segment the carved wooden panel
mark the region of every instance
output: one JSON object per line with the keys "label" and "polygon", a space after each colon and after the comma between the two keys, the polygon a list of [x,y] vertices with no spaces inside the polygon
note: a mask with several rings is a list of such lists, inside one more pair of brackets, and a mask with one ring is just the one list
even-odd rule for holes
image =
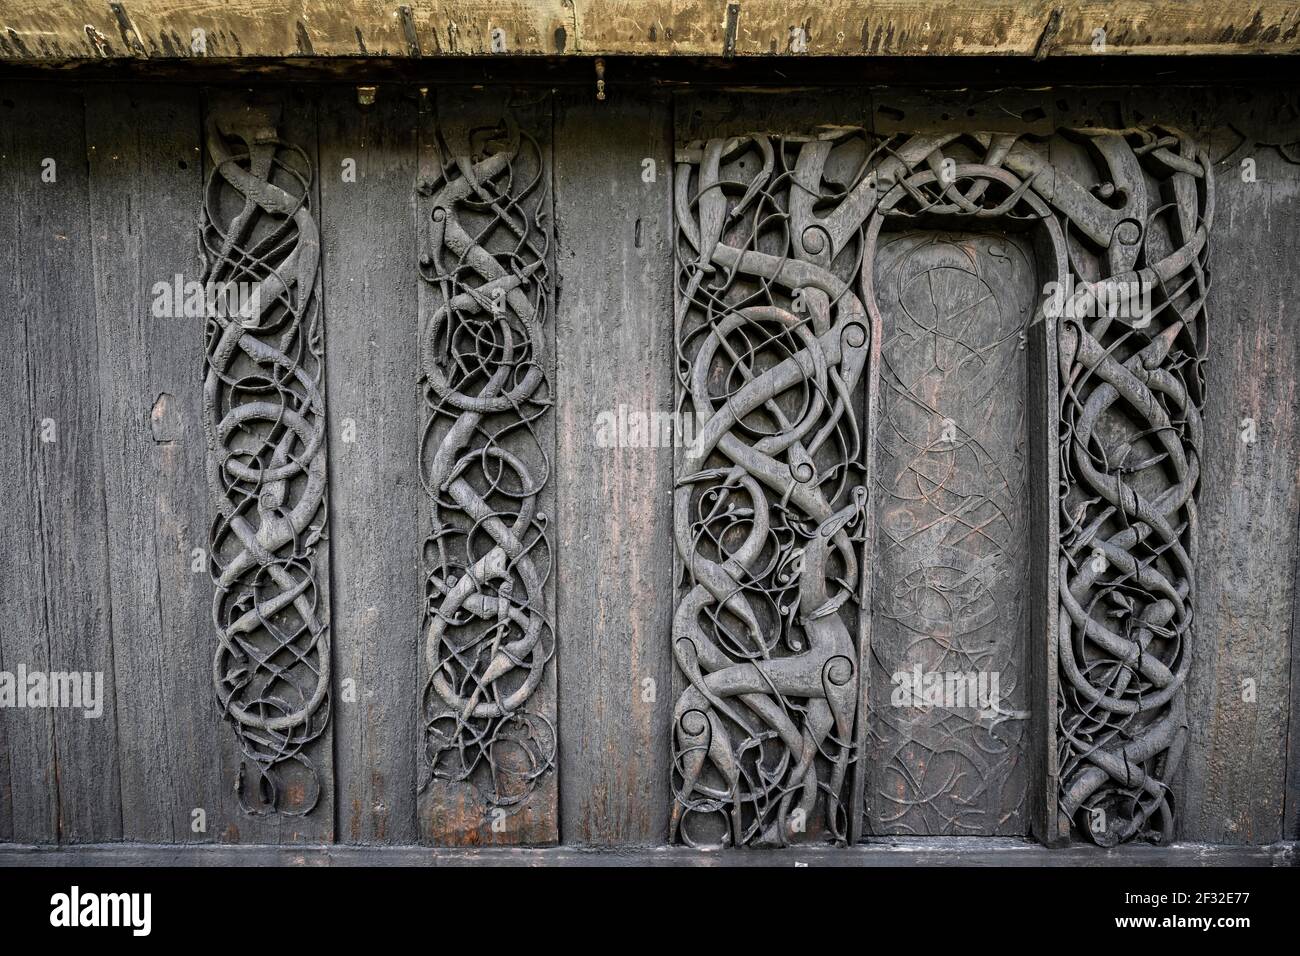
{"label": "carved wooden panel", "polygon": [[[1089,187],[1106,213],[1088,217],[1078,200],[1061,206],[1070,213],[1071,265],[1110,305],[1089,307],[1087,286],[1065,305],[1059,326],[1061,523],[1059,656],[1061,687],[1059,738],[1062,821],[1105,846],[1137,837],[1169,842],[1176,833],[1171,789],[1187,737],[1185,687],[1193,651],[1198,488],[1201,465],[1208,243],[1213,214],[1213,180],[1206,151],[1175,129],[1153,129],[1089,136],[1097,183]],[[1116,291],[1137,290],[1142,309],[1116,308]],[[1059,170],[1056,179],[1058,200],[1075,182]]]}
{"label": "carved wooden panel", "polygon": [[1025,407],[1029,383],[1025,345],[1040,286],[1032,247],[1024,236],[997,232],[955,233],[915,230],[882,236],[874,266],[883,326],[872,492],[876,525],[868,702],[871,725],[866,760],[868,829],[875,834],[1024,834],[1029,764],[1024,747],[1028,709],[1028,563],[1030,556]]}
{"label": "carved wooden panel", "polygon": [[549,147],[538,135],[539,117],[549,118],[549,99],[516,102],[494,97],[438,105],[436,123],[425,125],[418,207],[422,239],[419,272],[423,281],[420,353],[426,424],[421,441],[421,472],[428,508],[423,557],[426,586],[423,647],[427,671],[422,703],[424,786],[432,803],[425,830],[441,840],[472,842],[554,839],[556,735],[554,689],[553,560],[548,511],[553,426],[550,422],[553,325],[552,236]]}
{"label": "carved wooden panel", "polygon": [[857,625],[866,489],[862,466],[862,380],[872,342],[859,290],[865,251],[857,208],[843,197],[868,150],[861,132],[822,142],[761,135],[691,144],[679,152],[676,183],[678,298],[676,325],[681,412],[693,417],[694,441],[679,454],[673,526],[684,579],[672,634],[674,658],[688,686],[675,703],[672,838],[689,844],[780,845],[823,834],[840,843],[848,841],[853,814],[849,799],[860,664]]}
{"label": "carved wooden panel", "polygon": [[[1065,131],[1045,141],[1008,133],[881,134],[829,126],[805,137],[751,134],[683,144],[677,168],[678,376],[683,409],[696,415],[697,442],[679,458],[673,523],[685,577],[673,630],[674,658],[687,686],[675,706],[674,838],[686,842],[787,843],[807,835],[846,839],[864,808],[843,806],[849,765],[868,781],[871,823],[894,832],[1018,832],[1032,812],[1035,832],[1052,841],[1074,830],[1102,843],[1174,833],[1170,789],[1187,731],[1181,690],[1190,659],[1207,238],[1213,203],[1206,156],[1174,128]],[[910,664],[943,669],[969,659],[958,671],[998,673],[1001,699],[972,721],[941,702],[920,719],[881,702],[882,682]],[[924,236],[934,229],[998,229],[991,239]],[[1027,721],[1036,729],[1031,758],[1021,756]],[[869,392],[865,416],[855,406],[859,380]],[[807,823],[818,807],[826,812],[821,835]],[[1059,515],[1036,505],[1048,495],[1060,501]],[[1012,353],[1029,350],[1029,371]]]}
{"label": "carved wooden panel", "polygon": [[280,105],[232,98],[214,102],[206,118],[206,143],[212,169],[205,191],[202,228],[206,369],[204,391],[208,481],[215,513],[210,535],[210,565],[215,586],[212,615],[218,638],[213,674],[218,701],[237,736],[243,759],[235,786],[240,805],[248,813],[307,814],[316,806],[323,786],[315,746],[330,717],[330,651],[324,566],[326,460],[322,357],[324,347],[318,293],[319,233],[310,205],[314,165],[302,147],[279,139]]}

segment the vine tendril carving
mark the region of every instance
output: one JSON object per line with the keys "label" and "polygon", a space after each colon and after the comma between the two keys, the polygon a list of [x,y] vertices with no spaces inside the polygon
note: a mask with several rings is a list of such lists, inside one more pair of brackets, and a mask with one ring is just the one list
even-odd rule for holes
{"label": "vine tendril carving", "polygon": [[325,536],[325,408],[321,383],[323,338],[317,288],[319,237],[309,200],[314,172],[305,151],[278,138],[279,107],[230,104],[211,110],[206,123],[206,144],[212,167],[205,190],[201,239],[205,259],[206,331],[205,423],[208,483],[217,512],[210,531],[210,566],[215,586],[213,620],[219,642],[212,675],[223,715],[233,725],[243,757],[235,787],[241,807],[250,814],[307,815],[318,802],[322,784],[309,751],[329,722],[330,642],[317,548]]}
{"label": "vine tendril carving", "polygon": [[429,249],[420,257],[420,275],[435,293],[436,309],[424,324],[420,346],[426,414],[421,450],[421,475],[430,504],[431,531],[423,545],[426,576],[425,651],[429,675],[423,699],[426,787],[435,780],[471,784],[489,806],[521,806],[555,764],[556,732],[546,714],[530,706],[556,648],[545,596],[553,558],[541,496],[549,478],[549,458],[538,424],[550,405],[546,329],[551,298],[549,192],[544,151],[508,111],[498,125],[478,129],[438,128],[438,175],[420,188],[430,210]]}

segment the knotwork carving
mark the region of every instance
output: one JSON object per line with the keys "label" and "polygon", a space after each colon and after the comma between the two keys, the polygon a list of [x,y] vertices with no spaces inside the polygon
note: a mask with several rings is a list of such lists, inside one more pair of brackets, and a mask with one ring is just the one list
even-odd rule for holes
{"label": "knotwork carving", "polygon": [[830,230],[810,222],[814,204],[843,203],[844,194],[824,167],[831,142],[757,135],[688,146],[678,158],[676,181],[678,275],[677,346],[680,401],[695,418],[695,440],[680,456],[674,502],[675,541],[686,581],[673,624],[673,654],[686,686],[675,704],[672,837],[688,843],[785,845],[817,830],[813,815],[821,803],[826,834],[844,844],[851,828],[846,785],[855,752],[853,737],[858,693],[858,643],[854,632],[866,495],[861,469],[862,378],[871,337],[859,292],[863,259],[860,219]]}
{"label": "knotwork carving", "polygon": [[991,225],[1034,233],[1038,276],[1049,283],[1025,332],[1046,321],[1059,362],[1059,554],[1031,557],[1059,563],[1057,740],[1061,819],[1100,843],[1174,833],[1170,788],[1187,734],[1183,687],[1190,661],[1204,348],[1207,241],[1213,206],[1209,160],[1199,146],[1175,128],[1066,131],[1046,142],[1003,133],[944,133],[885,137],[838,127],[801,138],[754,134],[684,146],[677,165],[678,372],[682,402],[697,416],[696,443],[680,457],[673,523],[686,581],[674,622],[674,654],[686,687],[674,709],[674,838],[734,843],[789,843],[824,793],[829,836],[843,842],[853,813],[843,802],[859,693],[859,647],[850,626],[862,591],[857,540],[872,533],[865,506],[871,442],[852,397],[861,379],[873,395],[880,369],[866,358],[882,327],[873,271],[882,230]]}
{"label": "knotwork carving", "polygon": [[1168,842],[1174,835],[1174,809],[1169,789],[1187,739],[1185,681],[1190,669],[1197,537],[1196,494],[1200,471],[1205,352],[1208,239],[1213,210],[1213,180],[1207,152],[1177,130],[1151,129],[1094,137],[1109,144],[1097,193],[1103,198],[1127,196],[1132,211],[1103,244],[1086,235],[1072,248],[1071,265],[1097,283],[1096,289],[1137,288],[1151,300],[1137,318],[1116,316],[1103,309],[1069,309],[1059,322],[1061,523],[1059,656],[1061,701],[1058,735],[1062,815],[1095,841],[1106,846],[1142,835]]}
{"label": "knotwork carving", "polygon": [[216,512],[210,533],[210,565],[215,587],[213,618],[218,640],[213,677],[222,712],[234,728],[243,757],[236,785],[239,802],[248,813],[307,814],[316,806],[322,786],[308,746],[321,736],[329,721],[330,645],[317,549],[325,534],[325,409],[321,383],[323,342],[317,283],[319,235],[310,207],[313,167],[303,149],[278,139],[279,107],[229,102],[211,110],[206,121],[206,144],[212,166],[205,192],[201,238],[205,258],[206,374],[204,393],[208,480]]}
{"label": "knotwork carving", "polygon": [[538,503],[549,478],[549,458],[538,425],[550,404],[546,326],[551,293],[548,173],[542,148],[507,112],[498,126],[469,130],[442,124],[437,133],[438,176],[420,187],[430,211],[429,247],[420,259],[420,274],[435,293],[436,308],[421,331],[422,380],[427,416],[421,447],[421,475],[431,506],[431,531],[423,546],[426,575],[425,651],[429,672],[423,703],[428,780],[472,783],[487,804],[505,808],[523,803],[555,762],[556,734],[546,715],[528,706],[555,651],[545,592],[552,562],[546,515]]}

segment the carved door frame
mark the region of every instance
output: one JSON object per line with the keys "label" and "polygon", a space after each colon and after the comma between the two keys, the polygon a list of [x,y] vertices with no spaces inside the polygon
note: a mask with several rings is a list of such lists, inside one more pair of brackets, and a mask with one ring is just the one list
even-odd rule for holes
{"label": "carved door frame", "polygon": [[[1044,290],[1029,329],[1031,535],[1038,560],[1031,560],[1031,833],[1049,846],[1069,841],[1073,828],[1108,846],[1140,835],[1166,842],[1174,833],[1170,788],[1187,735],[1182,686],[1189,671],[1198,479],[1208,237],[1214,208],[1208,156],[1194,141],[1172,127],[1062,131],[1082,140],[1095,158],[1099,181],[1087,187],[1005,132],[887,137],[855,131],[888,152],[837,194],[833,210],[813,215],[813,198],[798,200],[799,189],[823,200],[821,166],[844,126],[803,138],[787,208],[792,224],[785,248],[793,261],[768,268],[769,280],[805,285],[804,262],[828,264],[865,222],[863,262],[874,263],[875,242],[889,214],[950,222],[1032,220],[1041,275],[1053,275],[1054,291]],[[722,154],[752,140],[763,153],[762,169],[738,198],[742,208],[772,182],[774,139],[781,156],[787,146],[778,134],[758,134],[686,144],[678,153],[676,190],[679,239],[679,337],[703,272],[739,266],[747,253],[719,252],[724,223],[736,215],[720,197]],[[755,666],[719,657],[716,648],[678,658],[695,703],[675,710],[674,831],[704,762],[736,773],[731,741],[716,747],[729,677],[710,685],[713,672],[733,676]],[[867,652],[871,641],[865,571],[875,528],[867,508],[862,525],[856,672],[846,678],[857,685],[852,782],[846,835],[851,844],[862,836]],[[861,267],[861,290],[870,325],[863,481],[869,488],[878,401],[881,318],[873,290],[873,268]],[[1113,307],[1125,283],[1159,299],[1142,321],[1117,325]],[[781,823],[746,831],[764,842],[795,842],[785,805],[775,812]],[[1094,428],[1117,401],[1137,433],[1100,435]],[[942,150],[959,139],[984,156],[977,162],[954,163]],[[695,806],[726,809],[727,799],[717,787],[701,789]],[[682,510],[677,511],[678,558],[693,569],[698,556],[683,553]],[[1079,309],[1100,299],[1110,311],[1088,322]],[[797,699],[795,710],[834,696],[828,691]],[[1097,275],[1080,274],[1088,243]],[[780,712],[792,703],[773,685]],[[1089,638],[1082,668],[1074,655]],[[1090,568],[1080,556],[1091,546]]]}

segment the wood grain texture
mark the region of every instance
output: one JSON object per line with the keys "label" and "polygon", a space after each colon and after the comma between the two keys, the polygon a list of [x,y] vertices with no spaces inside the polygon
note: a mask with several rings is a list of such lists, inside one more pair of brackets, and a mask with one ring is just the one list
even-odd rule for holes
{"label": "wood grain texture", "polygon": [[[419,532],[415,519],[419,499],[416,274],[414,267],[413,203],[416,172],[416,102],[411,91],[384,87],[373,105],[361,106],[353,89],[330,90],[321,100],[320,173],[329,432],[330,516],[332,561],[335,759],[339,837],[354,843],[413,843],[417,837],[415,819],[418,634],[420,629]],[[355,182],[343,181],[347,159],[355,163]]]}
{"label": "wood grain texture", "polygon": [[[241,807],[235,785],[243,758],[234,730],[225,722],[215,725],[212,732],[219,755],[222,786],[216,824],[209,827],[220,843],[290,844],[332,841],[335,833],[334,822],[333,720],[338,698],[330,696],[330,723],[306,751],[319,776],[320,792],[316,807],[308,814],[248,814]],[[282,105],[281,120],[277,132],[279,140],[304,150],[315,171],[310,188],[310,210],[320,227],[320,168],[317,138],[317,91],[298,87],[290,89],[259,89],[257,97],[278,97]],[[318,546],[315,553],[317,607],[330,610],[330,549]],[[293,785],[286,787],[282,805],[291,808],[304,798],[304,787]],[[330,282],[323,272],[317,279],[317,295],[322,297],[322,322],[329,326],[323,300]],[[204,118],[222,94],[208,89],[204,94]],[[213,172],[206,145],[203,152],[205,180]],[[196,368],[193,388],[201,394],[203,368]],[[214,632],[209,638],[208,650],[215,653],[217,638]],[[329,355],[328,334],[323,337],[324,354]],[[334,530],[326,524],[325,538],[328,542]],[[326,421],[332,420],[327,398]],[[328,634],[331,614],[324,615]],[[328,237],[321,236],[322,248],[329,242]],[[215,513],[215,505],[209,502],[210,514]],[[322,385],[328,393],[328,375]]]}
{"label": "wood grain texture", "polygon": [[[0,418],[9,454],[0,457],[0,469],[9,499],[0,514],[0,615],[13,625],[0,629],[0,670],[15,675],[20,665],[44,671],[49,669],[47,590],[36,463],[46,450],[39,436],[43,412],[38,414],[29,344],[41,315],[34,299],[41,294],[43,279],[19,268],[28,257],[26,232],[35,226],[27,197],[40,185],[40,157],[27,142],[32,133],[26,128],[48,104],[27,86],[0,83],[0,261],[6,264],[0,271]],[[50,710],[7,708],[0,712],[0,839],[50,844],[58,839],[58,804],[53,716]],[[67,110],[80,104],[64,103]]]}
{"label": "wood grain texture", "polygon": [[117,750],[122,779],[123,839],[180,843],[210,840],[206,824],[195,831],[194,809],[212,814],[222,790],[211,740],[216,723],[210,676],[211,605],[205,559],[194,560],[193,549],[206,549],[208,517],[204,499],[202,400],[192,376],[203,361],[202,319],[154,312],[154,285],[198,280],[202,273],[191,216],[176,213],[197,208],[201,195],[200,101],[195,89],[96,85],[86,91],[87,142],[91,182],[90,206],[97,313],[114,653],[120,680],[117,690]]}
{"label": "wood grain texture", "polygon": [[[516,54],[577,55],[738,56],[991,55],[1047,57],[1090,53],[1095,28],[1105,26],[1110,50],[1125,54],[1295,52],[1300,25],[1294,5],[1282,0],[1262,0],[1248,6],[1207,0],[1121,0],[1104,5],[1065,6],[1049,0],[961,0],[939,7],[917,0],[821,0],[745,0],[736,16],[728,17],[729,0],[590,0],[574,4],[558,0],[411,0],[404,16],[375,0],[230,0],[218,5],[202,0],[133,0],[119,18],[107,4],[73,0],[54,6],[34,7],[19,0],[0,0],[0,57],[37,60],[123,58],[386,56]],[[208,38],[204,54],[193,51],[191,30],[204,28]],[[793,27],[804,29],[802,43],[791,38]]]}
{"label": "wood grain texture", "polygon": [[[880,366],[881,392],[871,489],[877,520],[870,566],[875,577],[869,699],[874,734],[866,760],[872,771],[867,805],[872,833],[1002,835],[1028,832],[1030,776],[1030,643],[1043,637],[1031,631],[1030,564],[1045,557],[1032,551],[1028,502],[1031,497],[1025,449],[1029,378],[1020,336],[1031,327],[1042,284],[1030,238],[995,230],[981,233],[914,230],[892,234],[877,247],[874,287],[885,327]],[[918,676],[946,683],[949,697],[926,707]]]}
{"label": "wood grain texture", "polygon": [[[553,166],[551,96],[547,91],[440,87],[423,98],[419,115],[418,172],[420,183],[437,184],[440,169],[439,148],[484,150],[484,133],[497,127],[508,113],[534,141],[545,165],[538,185],[544,192],[538,225],[549,232],[545,242],[549,292],[539,360],[549,383],[540,387],[533,400],[553,401],[555,384],[554,213],[551,173]],[[495,806],[473,783],[429,778],[423,701],[431,671],[422,630],[419,670],[422,722],[417,729],[416,760],[421,788],[416,799],[420,841],[451,846],[550,844],[559,840],[559,789],[554,768],[542,775],[526,798],[510,807]],[[533,559],[544,578],[544,616],[551,629],[555,627],[555,510],[557,475],[554,468],[555,416],[552,408],[530,425],[537,435],[537,447],[523,428],[503,441],[522,459],[530,475],[544,476],[545,484],[536,496],[537,521],[548,530],[549,544],[535,552]],[[555,728],[557,717],[557,661],[563,658],[563,635],[555,630],[547,637],[557,645],[540,681],[526,701],[526,710]],[[411,270],[420,255],[431,251],[432,191],[416,200],[416,242]],[[439,290],[422,280],[417,295],[421,341],[441,301]],[[432,529],[430,496],[422,493],[418,517],[422,543]],[[538,171],[519,168],[518,189]],[[501,248],[494,246],[489,252],[501,257]],[[530,196],[529,209],[537,202]]]}
{"label": "wood grain texture", "polygon": [[[1210,321],[1199,559],[1201,587],[1197,649],[1188,689],[1190,733],[1183,837],[1229,843],[1266,843],[1281,837],[1286,796],[1288,711],[1291,699],[1293,610],[1297,555],[1296,516],[1300,509],[1300,425],[1296,418],[1300,357],[1296,329],[1300,319],[1300,279],[1293,266],[1300,254],[1300,167],[1284,162],[1272,148],[1252,147],[1216,169],[1216,203],[1210,262],[1214,281],[1209,300]],[[1255,159],[1257,182],[1243,182],[1240,161]],[[1236,119],[1226,97],[1219,103],[1219,122]],[[1255,423],[1256,441],[1243,441],[1248,418]],[[1215,143],[1219,157],[1235,143]]]}
{"label": "wood grain texture", "polygon": [[[32,86],[6,93],[17,104],[6,118],[15,137],[14,163],[18,240],[23,253],[15,257],[15,322],[23,324],[30,428],[40,429],[47,419],[54,440],[34,443],[27,475],[14,477],[27,485],[34,509],[25,516],[41,537],[37,559],[42,567],[43,610],[28,606],[15,620],[25,637],[14,654],[5,653],[7,667],[47,668],[51,673],[75,671],[102,676],[103,712],[96,718],[66,707],[50,709],[55,741],[44,786],[56,788],[60,842],[93,842],[120,838],[122,829],[119,771],[115,742],[114,663],[111,642],[111,620],[98,346],[82,96],[78,89]],[[42,181],[42,167],[53,170],[53,181]],[[34,772],[19,759],[14,771]],[[21,788],[43,785],[29,776]]]}
{"label": "wood grain texture", "polygon": [[559,295],[557,314],[556,424],[558,632],[564,637],[559,661],[562,834],[565,843],[606,846],[664,843],[668,832],[672,671],[670,648],[673,551],[671,505],[673,446],[657,428],[620,436],[618,421],[660,421],[673,410],[671,124],[668,98],[652,95],[624,96],[602,105],[583,90],[557,101],[555,154]]}

